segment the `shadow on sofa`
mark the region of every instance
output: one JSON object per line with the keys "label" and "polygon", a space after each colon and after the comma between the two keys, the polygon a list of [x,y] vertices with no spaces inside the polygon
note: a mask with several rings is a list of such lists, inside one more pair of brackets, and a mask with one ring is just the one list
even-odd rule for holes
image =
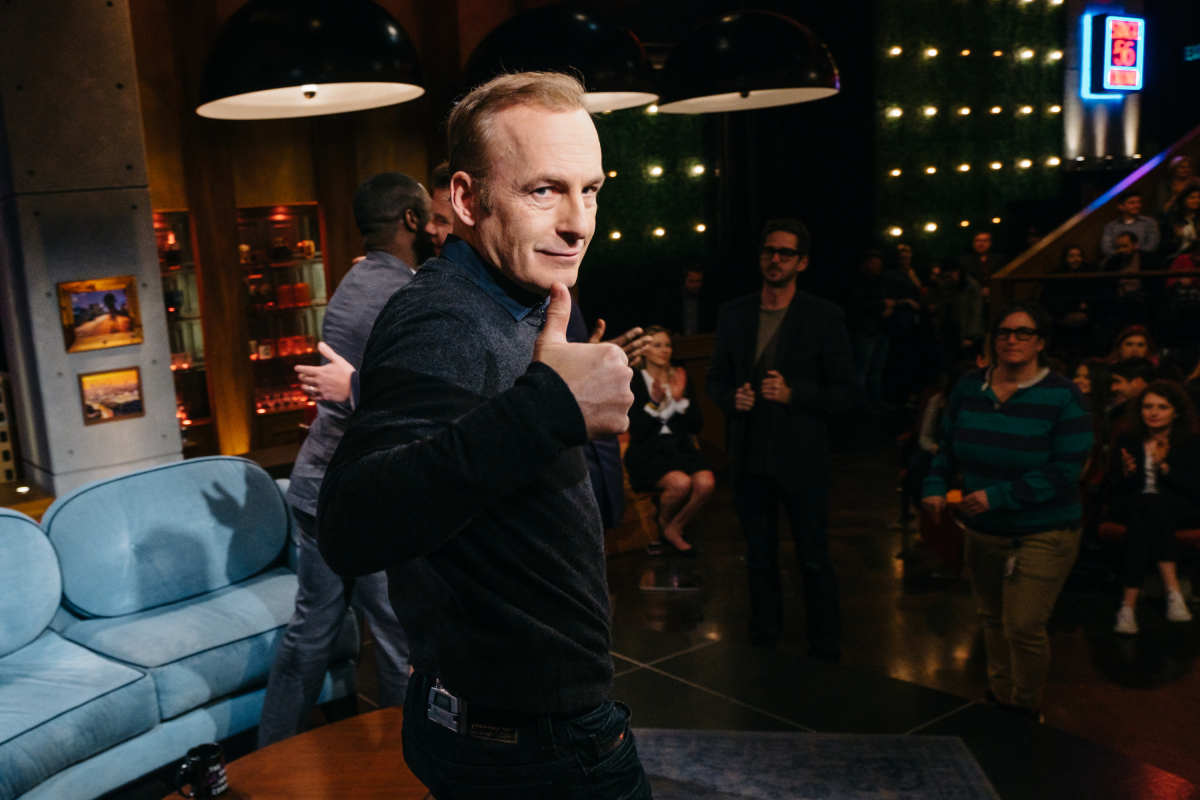
{"label": "shadow on sofa", "polygon": [[[240,458],[214,457],[173,463],[88,484],[58,499],[45,513],[41,527],[16,512],[0,510],[0,800],[89,800],[182,757],[192,745],[223,739],[257,725],[271,662],[293,610],[298,581],[288,562],[291,517],[279,487],[259,466]],[[319,702],[353,695],[359,633],[353,614],[349,612]]]}

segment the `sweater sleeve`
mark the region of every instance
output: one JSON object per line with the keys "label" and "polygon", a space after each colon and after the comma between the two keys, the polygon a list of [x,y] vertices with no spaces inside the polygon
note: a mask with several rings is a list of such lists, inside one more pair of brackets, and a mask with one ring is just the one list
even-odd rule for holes
{"label": "sweater sleeve", "polygon": [[1064,404],[1050,434],[1050,459],[1046,464],[1013,480],[993,485],[986,489],[989,506],[992,510],[1017,510],[1026,509],[1048,502],[1063,493],[1075,490],[1091,452],[1094,439],[1091,416],[1074,387]]}
{"label": "sweater sleeve", "polygon": [[512,387],[491,398],[480,396],[478,382],[488,367],[488,356],[477,335],[451,320],[434,316],[396,331],[376,328],[361,374],[362,400],[327,470],[318,505],[320,551],[332,570],[344,576],[366,575],[431,552],[454,536],[480,514],[551,466],[563,451],[588,441],[582,413],[565,382],[548,366],[534,362]]}

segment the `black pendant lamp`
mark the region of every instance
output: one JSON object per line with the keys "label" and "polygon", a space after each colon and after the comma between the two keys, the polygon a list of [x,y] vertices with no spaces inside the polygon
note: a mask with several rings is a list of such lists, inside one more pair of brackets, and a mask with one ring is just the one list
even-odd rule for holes
{"label": "black pendant lamp", "polygon": [[469,58],[464,69],[464,84],[469,90],[501,74],[525,71],[569,72],[581,77],[586,88],[588,110],[593,112],[614,110],[653,103],[657,99],[651,67],[637,38],[630,32],[611,22],[592,14],[562,6],[547,6],[525,12],[509,19],[486,36]]}
{"label": "black pendant lamp", "polygon": [[361,110],[405,102],[423,95],[421,73],[415,50],[402,27],[388,12],[370,0],[250,0],[229,18],[221,28],[206,61],[200,83],[198,115],[221,119],[263,119],[310,116]]}
{"label": "black pendant lamp", "polygon": [[755,109],[805,102],[831,96],[841,90],[837,69],[827,47],[811,31],[788,17],[767,11],[744,11],[710,20],[691,32],[669,56],[662,71],[659,111],[667,113],[706,113]]}

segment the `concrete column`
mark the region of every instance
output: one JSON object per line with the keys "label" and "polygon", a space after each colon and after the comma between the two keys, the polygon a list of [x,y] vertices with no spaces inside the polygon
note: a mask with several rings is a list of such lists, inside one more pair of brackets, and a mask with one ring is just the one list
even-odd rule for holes
{"label": "concrete column", "polygon": [[[8,0],[0,5],[0,317],[10,365],[26,479],[59,495],[92,480],[181,458],[166,322],[152,222],[128,0]],[[57,283],[129,275],[135,275],[145,342],[140,344],[68,354],[61,329]],[[145,416],[89,426],[84,423],[78,375],[136,366],[140,368]]]}

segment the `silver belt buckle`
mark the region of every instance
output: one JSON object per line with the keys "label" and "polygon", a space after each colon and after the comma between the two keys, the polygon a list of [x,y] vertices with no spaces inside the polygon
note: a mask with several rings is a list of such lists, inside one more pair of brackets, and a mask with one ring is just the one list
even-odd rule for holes
{"label": "silver belt buckle", "polygon": [[466,701],[451,694],[442,687],[439,680],[435,680],[434,685],[429,689],[427,715],[428,719],[459,734],[466,734]]}

